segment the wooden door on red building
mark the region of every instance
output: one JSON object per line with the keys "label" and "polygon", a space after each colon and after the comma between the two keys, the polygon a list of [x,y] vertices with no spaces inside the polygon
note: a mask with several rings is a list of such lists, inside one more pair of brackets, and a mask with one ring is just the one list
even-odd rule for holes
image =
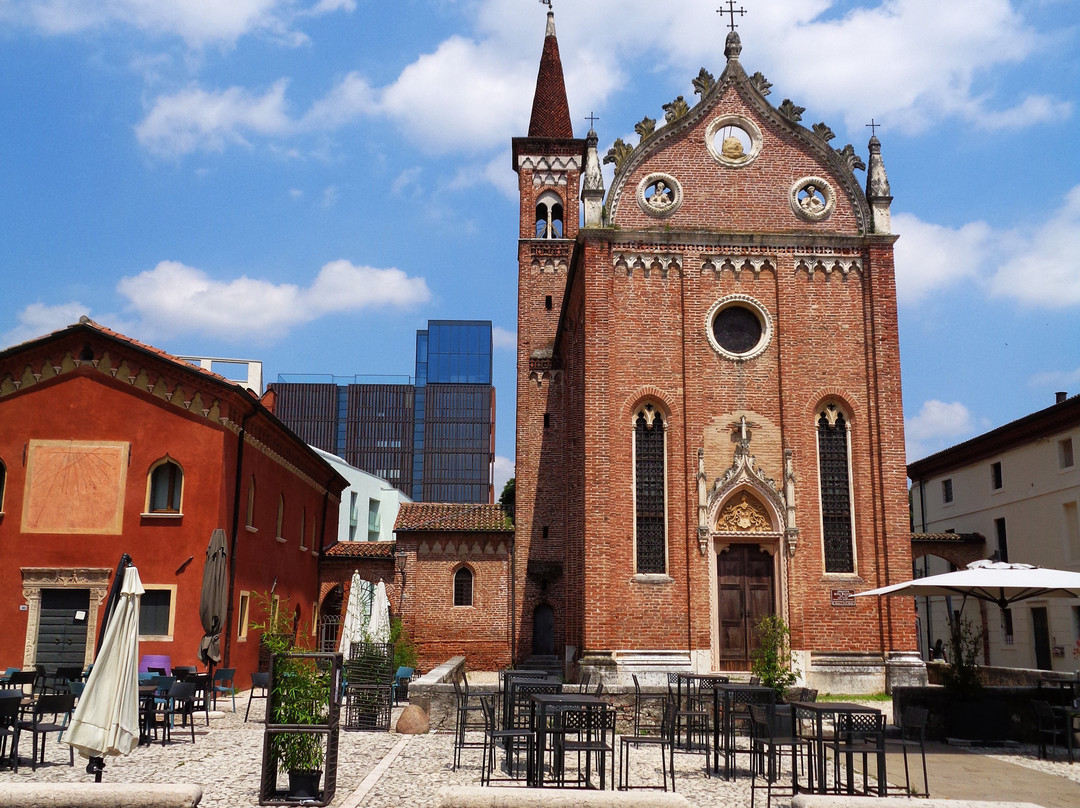
{"label": "wooden door on red building", "polygon": [[759,645],[755,627],[762,617],[775,613],[775,597],[773,557],[758,545],[733,544],[721,551],[717,557],[718,609],[720,648],[720,668],[726,670],[749,670],[751,657]]}

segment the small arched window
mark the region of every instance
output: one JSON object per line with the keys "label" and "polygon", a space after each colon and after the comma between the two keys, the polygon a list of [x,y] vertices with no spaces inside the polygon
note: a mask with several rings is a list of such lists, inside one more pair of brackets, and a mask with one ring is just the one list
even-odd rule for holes
{"label": "small arched window", "polygon": [[634,421],[635,523],[636,572],[640,574],[662,574],[666,572],[665,439],[665,424],[662,414],[655,405],[648,403],[637,409]]}
{"label": "small arched window", "polygon": [[854,573],[855,565],[852,521],[849,428],[843,412],[834,404],[829,404],[818,411],[817,426],[820,496],[825,573]]}
{"label": "small arched window", "polygon": [[306,536],[306,527],[307,523],[306,514],[306,508],[302,509],[300,532],[300,539],[299,544],[301,550],[305,550],[306,546],[305,542]]}
{"label": "small arched window", "polygon": [[151,469],[148,485],[148,513],[159,514],[181,514],[183,480],[183,472],[180,466],[170,458],[166,457],[155,464]]}
{"label": "small arched window", "polygon": [[563,206],[561,198],[552,191],[546,191],[538,198],[536,208],[536,227],[535,234],[536,238],[547,239],[562,238],[564,230],[563,225]]}
{"label": "small arched window", "polygon": [[4,507],[4,501],[6,486],[6,466],[1,459],[0,462],[0,513],[3,513]]}
{"label": "small arched window", "polygon": [[276,524],[276,531],[275,535],[278,541],[285,541],[283,534],[284,501],[283,495],[279,495],[279,501]]}
{"label": "small arched window", "polygon": [[473,574],[468,568],[462,567],[454,574],[454,606],[473,606]]}

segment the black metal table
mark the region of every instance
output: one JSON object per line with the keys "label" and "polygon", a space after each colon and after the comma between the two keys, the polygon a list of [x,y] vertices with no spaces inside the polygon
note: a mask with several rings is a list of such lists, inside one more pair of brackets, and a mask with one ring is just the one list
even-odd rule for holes
{"label": "black metal table", "polygon": [[[826,747],[829,742],[838,740],[837,735],[846,718],[871,715],[881,718],[881,710],[860,704],[843,702],[794,702],[792,706],[793,730],[794,735],[809,741],[810,759],[807,768],[807,783],[805,788],[799,787],[797,767],[793,774],[793,792],[828,793],[826,781]],[[884,744],[877,754],[877,794],[885,797],[887,789],[886,769]],[[850,753],[848,753],[847,792],[853,794],[853,778]],[[826,723],[833,734],[828,736]],[[840,753],[844,751],[842,747],[836,746]]]}
{"label": "black metal table", "polygon": [[735,729],[736,713],[739,708],[747,708],[751,704],[775,705],[775,694],[773,689],[765,686],[733,683],[712,682],[714,719],[713,736],[713,770],[719,772],[721,750],[724,756],[724,779],[733,779],[736,750],[736,736]]}
{"label": "black metal table", "polygon": [[1070,764],[1074,763],[1074,732],[1080,732],[1080,706],[1052,706],[1052,710],[1062,715],[1065,719],[1065,723],[1068,755]]}
{"label": "black metal table", "polygon": [[541,789],[544,785],[544,762],[548,739],[549,730],[554,728],[551,723],[563,712],[572,709],[608,709],[609,705],[602,699],[594,695],[571,693],[560,693],[552,694],[540,693],[532,696],[533,707],[532,716],[532,727],[535,733],[536,753],[534,757],[535,763],[531,778],[531,785]]}

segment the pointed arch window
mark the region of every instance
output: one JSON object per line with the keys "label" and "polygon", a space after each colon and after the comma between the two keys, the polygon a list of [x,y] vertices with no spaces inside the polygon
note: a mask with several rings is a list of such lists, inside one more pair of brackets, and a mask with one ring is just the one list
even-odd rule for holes
{"label": "pointed arch window", "polygon": [[251,476],[248,489],[247,496],[246,527],[254,531],[255,529],[255,507],[256,485],[254,476]]}
{"label": "pointed arch window", "polygon": [[3,514],[6,485],[6,466],[2,460],[0,460],[0,514]]}
{"label": "pointed arch window", "polygon": [[183,480],[183,472],[180,465],[167,456],[152,466],[148,482],[147,514],[181,514]]}
{"label": "pointed arch window", "polygon": [[634,420],[635,545],[635,561],[637,574],[664,574],[666,570],[666,527],[665,422],[658,408],[652,404],[646,404],[637,410]]}
{"label": "pointed arch window", "polygon": [[817,426],[821,510],[825,573],[854,573],[855,567],[853,533],[850,452],[850,432],[848,422],[843,413],[835,404],[830,404],[818,411]]}
{"label": "pointed arch window", "polygon": [[555,193],[551,191],[546,191],[538,198],[536,206],[536,221],[535,238],[548,239],[562,238],[564,233],[563,206],[561,198]]}
{"label": "pointed arch window", "polygon": [[275,536],[278,542],[283,542],[287,540],[283,537],[284,505],[284,499],[283,495],[279,495],[279,501],[277,515]]}

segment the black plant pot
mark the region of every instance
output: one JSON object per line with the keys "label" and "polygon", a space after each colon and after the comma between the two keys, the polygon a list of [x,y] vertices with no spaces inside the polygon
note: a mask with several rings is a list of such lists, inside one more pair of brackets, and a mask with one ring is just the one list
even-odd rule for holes
{"label": "black plant pot", "polygon": [[319,784],[322,774],[322,770],[296,770],[289,772],[289,790],[288,794],[289,798],[311,800],[319,798]]}

